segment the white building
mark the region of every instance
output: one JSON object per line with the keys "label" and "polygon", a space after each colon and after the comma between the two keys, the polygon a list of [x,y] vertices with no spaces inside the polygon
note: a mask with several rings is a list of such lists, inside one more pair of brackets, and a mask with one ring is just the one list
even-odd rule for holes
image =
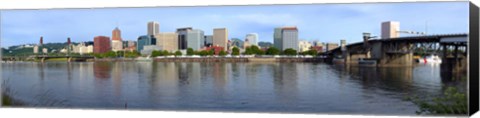
{"label": "white building", "polygon": [[123,49],[123,41],[119,40],[112,40],[112,51],[116,51],[114,52],[118,51],[122,51]]}
{"label": "white building", "polygon": [[304,52],[310,50],[310,49],[312,46],[313,45],[309,42],[305,40],[301,40],[303,41],[299,41],[299,50],[297,51],[302,52]]}
{"label": "white building", "polygon": [[282,51],[289,48],[299,51],[299,47],[298,42],[299,44],[298,37],[298,31],[297,27],[278,27],[280,28],[275,28],[274,35],[274,46]]}
{"label": "white building", "polygon": [[60,53],[67,53],[67,49],[64,48],[60,50]]}
{"label": "white building", "polygon": [[249,33],[251,34],[247,34],[246,37],[245,42],[247,42],[251,45],[255,45],[258,46],[258,34],[256,33]]}
{"label": "white building", "polygon": [[46,54],[47,52],[48,54],[48,49],[47,48],[43,48],[42,51],[42,52]]}
{"label": "white building", "polygon": [[79,52],[81,55],[89,53],[93,53],[93,45],[88,45],[90,46],[81,46],[79,50]]}
{"label": "white building", "polygon": [[39,47],[37,45],[33,47],[33,53],[36,54],[38,53],[39,49]]}
{"label": "white building", "polygon": [[143,48],[143,50],[141,50],[141,54],[144,55],[151,55],[151,53],[155,50],[157,50],[158,51],[162,49],[160,46],[154,45],[145,45]]}

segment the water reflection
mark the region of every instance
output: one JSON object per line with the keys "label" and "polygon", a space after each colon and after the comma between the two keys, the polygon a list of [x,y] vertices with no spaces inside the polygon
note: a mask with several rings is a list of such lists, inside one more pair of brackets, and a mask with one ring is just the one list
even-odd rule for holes
{"label": "water reflection", "polygon": [[108,62],[94,62],[93,65],[93,70],[95,78],[100,79],[109,79],[111,76],[112,67],[112,63]]}
{"label": "water reflection", "polygon": [[466,81],[447,81],[443,78],[453,78],[440,72],[440,68],[428,66],[416,66],[411,68],[399,67],[378,68],[364,67],[349,67],[323,64],[301,63],[198,63],[176,62],[167,63],[163,62],[90,62],[86,63],[28,63],[2,64],[2,77],[10,81],[8,86],[19,93],[14,96],[39,106],[61,106],[57,103],[74,107],[89,108],[124,108],[127,103],[128,109],[197,110],[215,110],[285,112],[344,113],[387,113],[414,114],[415,106],[408,102],[403,101],[404,97],[410,95],[437,95],[442,93],[445,85],[466,88]]}

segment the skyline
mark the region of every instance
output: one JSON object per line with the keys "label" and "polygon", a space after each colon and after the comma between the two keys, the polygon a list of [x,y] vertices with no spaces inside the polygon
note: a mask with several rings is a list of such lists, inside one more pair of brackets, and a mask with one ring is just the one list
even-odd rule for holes
{"label": "skyline", "polygon": [[[237,38],[244,40],[247,33],[258,33],[258,42],[263,41],[273,42],[274,27],[289,26],[297,26],[299,30],[299,39],[303,40],[339,43],[340,39],[346,39],[348,43],[361,41],[362,33],[369,32],[376,36],[380,36],[380,23],[386,21],[399,21],[401,30],[425,31],[425,25],[428,21],[428,34],[468,33],[468,2],[424,2],[422,3],[389,3],[337,4],[283,5],[224,6],[177,7],[131,8],[62,9],[44,10],[2,10],[0,20],[2,47],[8,47],[14,45],[38,43],[39,38],[43,35],[45,43],[58,42],[66,42],[67,37],[71,38],[73,42],[93,41],[93,37],[101,35],[111,37],[111,31],[117,27],[122,31],[122,40],[136,40],[139,36],[147,34],[147,23],[151,21],[159,22],[160,32],[175,32],[176,28],[188,27],[203,30],[206,35],[213,35],[213,28],[225,28],[229,30],[228,39]],[[279,9],[288,9],[288,11],[279,11]],[[404,33],[399,36],[406,36]]]}

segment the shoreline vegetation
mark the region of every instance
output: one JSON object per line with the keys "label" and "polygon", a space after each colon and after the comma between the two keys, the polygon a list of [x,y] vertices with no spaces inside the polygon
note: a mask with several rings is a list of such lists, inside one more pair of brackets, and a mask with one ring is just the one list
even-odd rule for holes
{"label": "shoreline vegetation", "polygon": [[7,94],[3,92],[2,91],[2,95],[1,97],[2,101],[1,106],[3,107],[8,106],[6,107],[17,106],[24,106],[24,104],[22,102],[11,97]]}

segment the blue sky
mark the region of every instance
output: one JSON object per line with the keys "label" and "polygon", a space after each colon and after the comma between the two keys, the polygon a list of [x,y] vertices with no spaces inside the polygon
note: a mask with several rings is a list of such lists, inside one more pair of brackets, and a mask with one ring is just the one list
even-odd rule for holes
{"label": "blue sky", "polygon": [[54,42],[66,42],[67,37],[71,37],[73,42],[92,41],[95,36],[102,35],[111,37],[112,30],[118,25],[121,31],[123,40],[136,40],[138,36],[146,34],[148,21],[156,21],[160,23],[160,32],[172,32],[181,27],[191,27],[205,31],[205,35],[211,35],[214,28],[226,27],[229,31],[229,38],[237,38],[244,39],[247,33],[259,33],[259,41],[266,41],[273,42],[273,28],[283,26],[297,26],[299,30],[299,38],[306,40],[318,40],[322,42],[334,42],[339,43],[339,39],[346,39],[348,43],[361,41],[362,32],[370,32],[374,35],[380,36],[380,24],[384,21],[400,21],[400,30],[425,31],[426,22],[428,22],[428,34],[468,33],[468,2],[420,2],[418,3],[394,3],[334,4],[292,5],[252,6],[171,7],[139,8],[67,9],[39,10],[4,10],[0,12],[1,42],[2,47],[23,44],[38,43],[39,37],[43,35],[45,43]]}

